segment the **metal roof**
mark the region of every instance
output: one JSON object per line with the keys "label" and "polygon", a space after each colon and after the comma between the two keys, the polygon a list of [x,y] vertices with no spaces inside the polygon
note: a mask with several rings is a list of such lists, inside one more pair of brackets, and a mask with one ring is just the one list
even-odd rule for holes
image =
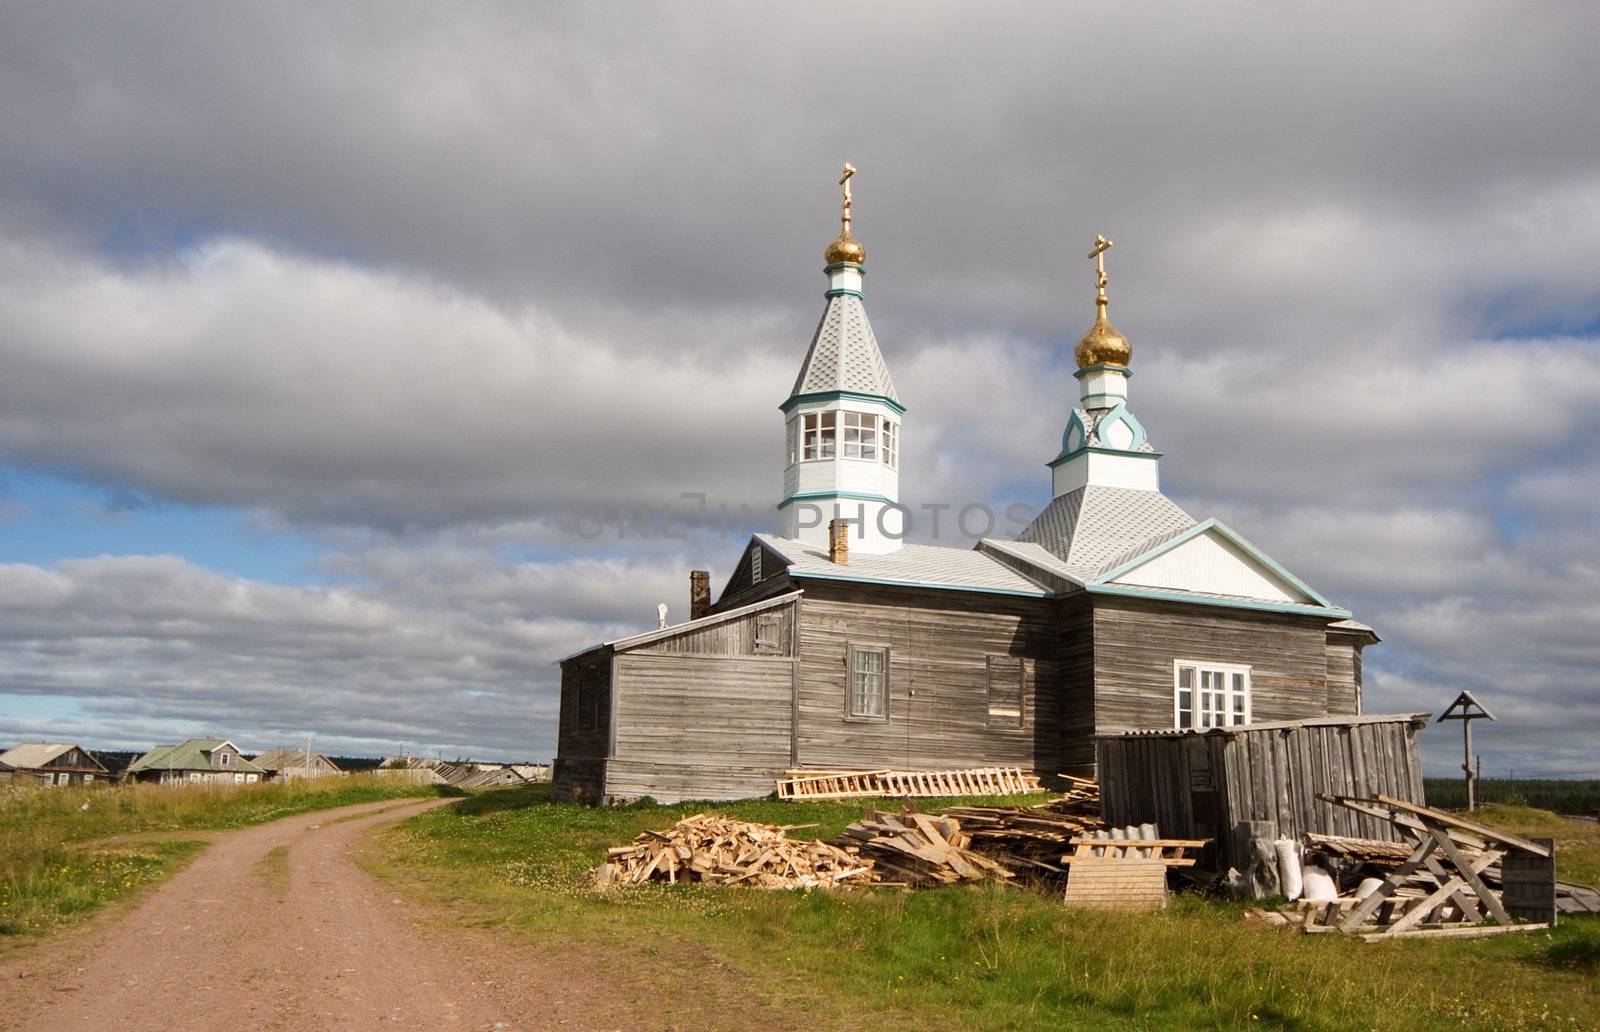
{"label": "metal roof", "polygon": [[248,773],[266,773],[261,769],[240,755],[235,764],[226,768],[213,766],[211,752],[231,743],[226,740],[213,738],[209,739],[191,739],[175,745],[158,746],[133,761],[126,770],[130,773],[146,770],[224,770]]}
{"label": "metal roof", "polygon": [[886,554],[851,553],[848,563],[841,565],[830,562],[826,549],[796,540],[758,533],[755,537],[785,560],[791,577],[839,580],[890,585],[1044,597],[1053,594],[1045,586],[1017,572],[991,556],[976,549],[910,544]]}
{"label": "metal roof", "polygon": [[1075,579],[1089,580],[1129,557],[1136,556],[1195,526],[1195,520],[1159,491],[1142,490],[1091,485],[1055,498],[1018,537],[1019,542],[1037,544],[1063,562]]}
{"label": "metal roof", "polygon": [[862,298],[853,294],[837,294],[831,297],[814,335],[790,397],[839,390],[882,396],[898,403],[893,383],[869,322]]}
{"label": "metal roof", "polygon": [[0,762],[15,768],[29,769],[42,767],[71,751],[77,747],[75,743],[22,743],[0,754]]}

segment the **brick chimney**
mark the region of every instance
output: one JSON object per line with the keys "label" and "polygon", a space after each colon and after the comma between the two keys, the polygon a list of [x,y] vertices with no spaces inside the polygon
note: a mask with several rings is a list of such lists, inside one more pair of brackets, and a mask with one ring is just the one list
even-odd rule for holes
{"label": "brick chimney", "polygon": [[829,548],[828,553],[830,562],[839,565],[846,565],[848,561],[848,539],[849,521],[843,519],[835,518],[829,522]]}
{"label": "brick chimney", "polygon": [[710,594],[710,575],[708,570],[692,570],[690,574],[689,603],[689,616],[691,620],[698,619],[707,615],[711,603]]}

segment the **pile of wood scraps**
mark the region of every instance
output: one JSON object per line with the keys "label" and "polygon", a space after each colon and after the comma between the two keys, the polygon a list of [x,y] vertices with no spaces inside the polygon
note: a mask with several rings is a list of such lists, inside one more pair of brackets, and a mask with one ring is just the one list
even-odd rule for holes
{"label": "pile of wood scraps", "polygon": [[991,878],[1010,879],[1014,874],[1007,867],[969,848],[972,841],[955,818],[912,812],[897,814],[873,812],[865,819],[848,826],[835,844],[871,862],[878,883],[925,887]]}
{"label": "pile of wood scraps", "polygon": [[[1402,839],[1403,858],[1394,844],[1308,835],[1307,851],[1323,858],[1344,876],[1340,894],[1331,899],[1304,901],[1299,906],[1301,928],[1307,932],[1341,932],[1372,941],[1406,937],[1471,937],[1551,927],[1555,919],[1553,845],[1525,840],[1455,816],[1383,795],[1369,799],[1319,794],[1318,799],[1389,821]],[[1343,891],[1357,874],[1369,875],[1353,894]],[[1498,885],[1491,884],[1489,871],[1498,871]]]}
{"label": "pile of wood scraps", "polygon": [[607,860],[591,873],[595,886],[635,885],[653,881],[673,883],[686,882],[726,885],[744,884],[771,889],[802,889],[846,887],[871,880],[873,862],[820,840],[805,841],[787,838],[788,827],[750,823],[715,815],[698,814],[680,821],[666,832],[644,831],[630,845],[609,849]]}
{"label": "pile of wood scraps", "polygon": [[971,848],[1019,872],[1029,871],[1049,877],[1066,875],[1066,868],[1058,861],[1069,850],[1073,839],[1105,829],[1099,813],[1098,785],[1093,781],[1071,778],[1068,792],[1056,801],[1024,807],[999,807],[977,806],[948,807],[939,811],[941,815],[957,818],[971,839]]}
{"label": "pile of wood scraps", "polygon": [[777,783],[778,797],[785,800],[813,800],[851,798],[916,798],[1023,794],[1042,791],[1038,776],[1016,767],[986,767],[952,770],[928,771],[871,770],[867,771],[798,769],[789,771]]}

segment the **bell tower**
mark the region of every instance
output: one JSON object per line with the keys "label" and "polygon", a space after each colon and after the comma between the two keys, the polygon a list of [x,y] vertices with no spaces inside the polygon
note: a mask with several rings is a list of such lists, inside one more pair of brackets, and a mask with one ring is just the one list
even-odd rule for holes
{"label": "bell tower", "polygon": [[778,504],[780,535],[826,550],[829,522],[835,519],[846,521],[851,552],[881,554],[900,548],[904,516],[898,505],[901,418],[906,410],[899,401],[864,307],[865,250],[852,233],[852,166],[845,163],[839,184],[842,189],[841,230],[825,251],[826,306],[790,395],[780,407],[785,419],[786,445],[782,501]]}

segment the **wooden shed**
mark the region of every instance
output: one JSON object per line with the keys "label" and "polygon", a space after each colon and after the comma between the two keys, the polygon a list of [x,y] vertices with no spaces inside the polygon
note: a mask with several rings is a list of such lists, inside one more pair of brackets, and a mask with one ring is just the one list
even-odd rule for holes
{"label": "wooden shed", "polygon": [[1391,824],[1315,799],[1318,792],[1369,797],[1381,793],[1421,805],[1425,803],[1417,734],[1427,723],[1429,714],[1338,716],[1258,723],[1212,730],[1107,732],[1095,736],[1104,818],[1115,827],[1154,821],[1165,838],[1216,838],[1216,849],[1207,853],[1218,869],[1238,865],[1238,825],[1256,821],[1255,836],[1297,838],[1305,832],[1375,839],[1393,839]]}

